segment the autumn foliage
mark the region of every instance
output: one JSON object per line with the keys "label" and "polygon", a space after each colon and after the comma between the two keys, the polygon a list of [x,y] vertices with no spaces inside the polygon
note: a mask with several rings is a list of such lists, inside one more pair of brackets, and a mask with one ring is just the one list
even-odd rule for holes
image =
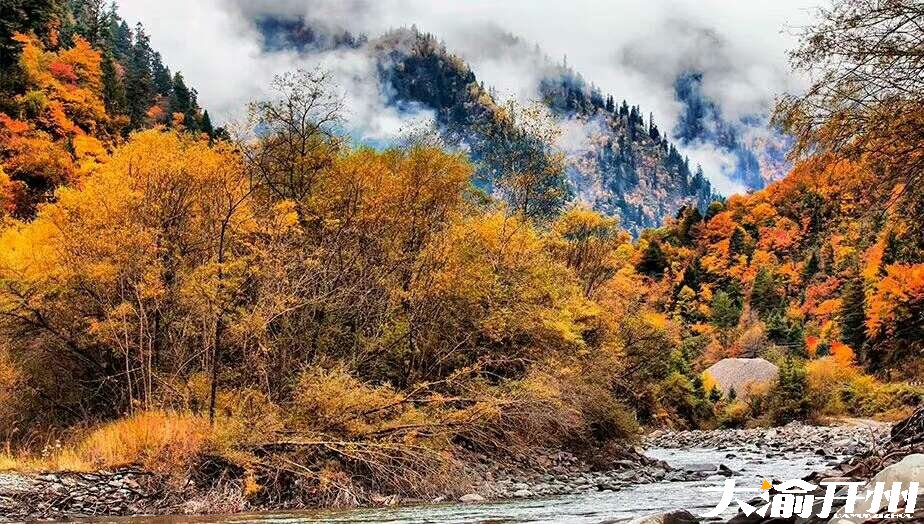
{"label": "autumn foliage", "polygon": [[[758,192],[730,197],[703,210],[689,205],[662,225],[633,238],[613,219],[581,206],[561,209],[561,172],[551,159],[526,158],[500,195],[488,195],[472,186],[475,168],[467,157],[423,136],[384,150],[354,145],[338,133],[342,103],[327,90],[325,74],[300,72],[277,78],[275,98],[250,105],[251,128],[233,137],[210,133],[189,89],[175,75],[167,91],[131,101],[117,99],[116,81],[130,76],[81,36],[62,46],[23,34],[15,37],[23,82],[10,111],[0,115],[0,437],[28,452],[52,435],[65,435],[68,444],[51,459],[81,470],[135,463],[182,478],[205,458],[236,474],[252,497],[282,496],[267,488],[291,485],[295,496],[341,504],[361,501],[363,482],[422,497],[459,482],[457,464],[473,451],[502,459],[537,445],[586,451],[635,438],[640,424],[688,427],[784,422],[790,419],[899,411],[922,400],[921,388],[900,380],[921,378],[924,319],[920,187],[882,176],[875,157],[830,151],[800,160],[788,177]],[[721,393],[703,369],[724,357],[759,357],[780,365],[780,379],[747,392]],[[545,148],[548,129],[539,120],[529,132]],[[142,31],[133,44],[147,57]]]}

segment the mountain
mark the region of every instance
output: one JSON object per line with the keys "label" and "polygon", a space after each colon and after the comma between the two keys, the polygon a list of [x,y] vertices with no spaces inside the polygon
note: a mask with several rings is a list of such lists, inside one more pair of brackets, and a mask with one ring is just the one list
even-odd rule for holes
{"label": "mountain", "polygon": [[725,118],[717,104],[702,92],[703,73],[696,71],[686,71],[678,76],[674,83],[675,98],[683,107],[678,121],[672,133],[681,145],[690,147],[705,146],[716,149],[727,156],[730,161],[724,173],[731,181],[741,184],[745,189],[752,190],[760,189],[772,182],[783,178],[791,167],[785,159],[790,142],[786,137],[768,127],[766,115],[748,115],[736,121]]}
{"label": "mountain", "polygon": [[[689,162],[650,119],[646,125],[641,108],[623,102],[617,105],[613,96],[604,94],[566,65],[558,65],[527,46],[520,46],[531,53],[543,75],[537,87],[542,102],[556,120],[564,138],[559,145],[566,158],[567,200],[583,202],[597,210],[620,219],[623,226],[635,235],[647,227],[657,226],[688,203],[703,210],[714,197],[711,186],[701,170],[691,167]],[[451,51],[434,36],[412,28],[397,29],[375,38],[355,37],[341,30],[331,31],[298,17],[261,17],[255,24],[263,36],[265,48],[269,51],[285,48],[307,53],[346,48],[364,53],[375,61],[380,91],[388,105],[401,111],[431,110],[446,142],[467,150],[478,167],[476,184],[489,192],[496,190],[498,173],[502,173],[499,163],[506,153],[497,149],[518,141],[516,150],[536,146],[518,138],[517,123],[503,117],[503,105],[490,87],[485,87],[469,64]]]}

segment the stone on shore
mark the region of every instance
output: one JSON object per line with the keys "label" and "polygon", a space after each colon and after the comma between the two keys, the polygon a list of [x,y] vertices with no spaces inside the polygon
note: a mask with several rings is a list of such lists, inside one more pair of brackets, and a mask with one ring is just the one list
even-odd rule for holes
{"label": "stone on shore", "polygon": [[649,515],[636,518],[629,521],[625,524],[690,524],[699,523],[701,520],[688,511],[680,509],[667,512]]}
{"label": "stone on shore", "polygon": [[469,493],[464,495],[459,498],[459,502],[468,503],[485,502],[485,498],[478,494],[473,493]]}

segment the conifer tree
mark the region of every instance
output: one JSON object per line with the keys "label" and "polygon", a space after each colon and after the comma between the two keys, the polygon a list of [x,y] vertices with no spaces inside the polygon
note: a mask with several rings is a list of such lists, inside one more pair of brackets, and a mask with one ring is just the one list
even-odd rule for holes
{"label": "conifer tree", "polygon": [[170,95],[172,87],[172,82],[169,68],[164,65],[162,61],[162,58],[159,52],[154,52],[152,58],[152,73],[155,92],[159,95],[166,96]]}
{"label": "conifer tree", "polygon": [[199,128],[202,132],[207,134],[211,138],[215,138],[215,130],[211,121],[209,114],[206,109],[202,114],[201,118],[199,122]]}
{"label": "conifer tree", "polygon": [[108,47],[116,59],[124,65],[126,65],[131,61],[132,53],[132,32],[127,23],[118,16],[113,5],[110,11],[107,15],[108,21]]}
{"label": "conifer tree", "polygon": [[109,115],[125,114],[127,105],[125,90],[121,80],[118,75],[115,61],[110,53],[108,51],[102,56],[101,67],[103,90],[102,91],[104,104]]}
{"label": "conifer tree", "polygon": [[859,275],[855,275],[845,283],[842,291],[840,313],[839,317],[841,334],[841,340],[857,352],[861,352],[866,340],[865,326],[866,322],[865,307],[865,294],[862,280]]}
{"label": "conifer tree", "polygon": [[729,328],[733,327],[737,324],[741,314],[741,307],[724,291],[719,291],[714,294],[712,305],[712,322],[716,327],[723,328]]}
{"label": "conifer tree", "polygon": [[667,260],[659,241],[655,239],[651,239],[648,244],[636,268],[641,273],[654,277],[658,277],[662,276],[668,264]]}
{"label": "conifer tree", "polygon": [[752,239],[748,233],[739,225],[732,233],[729,243],[729,254],[733,257],[744,255],[748,257],[752,254],[754,248]]}
{"label": "conifer tree", "polygon": [[751,308],[755,310],[761,318],[765,318],[771,313],[779,310],[783,304],[783,298],[774,275],[766,266],[759,268],[754,280],[750,301]]}
{"label": "conifer tree", "polygon": [[132,129],[142,128],[147,120],[147,113],[154,101],[155,92],[151,68],[152,54],[148,38],[141,23],[136,26],[134,43],[131,54],[131,58],[126,69],[126,95],[128,110]]}

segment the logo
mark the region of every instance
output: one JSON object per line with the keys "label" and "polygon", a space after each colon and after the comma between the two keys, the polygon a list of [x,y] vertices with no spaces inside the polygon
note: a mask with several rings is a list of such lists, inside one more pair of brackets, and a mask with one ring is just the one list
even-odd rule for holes
{"label": "logo", "polygon": [[[722,496],[717,506],[702,517],[717,517],[729,509],[734,502],[747,517],[753,514],[763,517],[787,518],[795,516],[806,518],[816,516],[820,518],[837,517],[853,517],[863,519],[910,517],[915,512],[919,483],[912,481],[905,486],[900,482],[877,482],[864,491],[859,491],[867,482],[841,481],[835,480],[823,481],[817,485],[801,480],[788,480],[774,485],[765,479],[759,488],[737,488],[735,479],[727,479],[722,487],[704,488],[706,492],[721,492]],[[749,503],[736,497],[736,493],[749,493]],[[843,507],[834,512],[835,502],[843,501]],[[755,497],[763,503],[755,501]]]}

